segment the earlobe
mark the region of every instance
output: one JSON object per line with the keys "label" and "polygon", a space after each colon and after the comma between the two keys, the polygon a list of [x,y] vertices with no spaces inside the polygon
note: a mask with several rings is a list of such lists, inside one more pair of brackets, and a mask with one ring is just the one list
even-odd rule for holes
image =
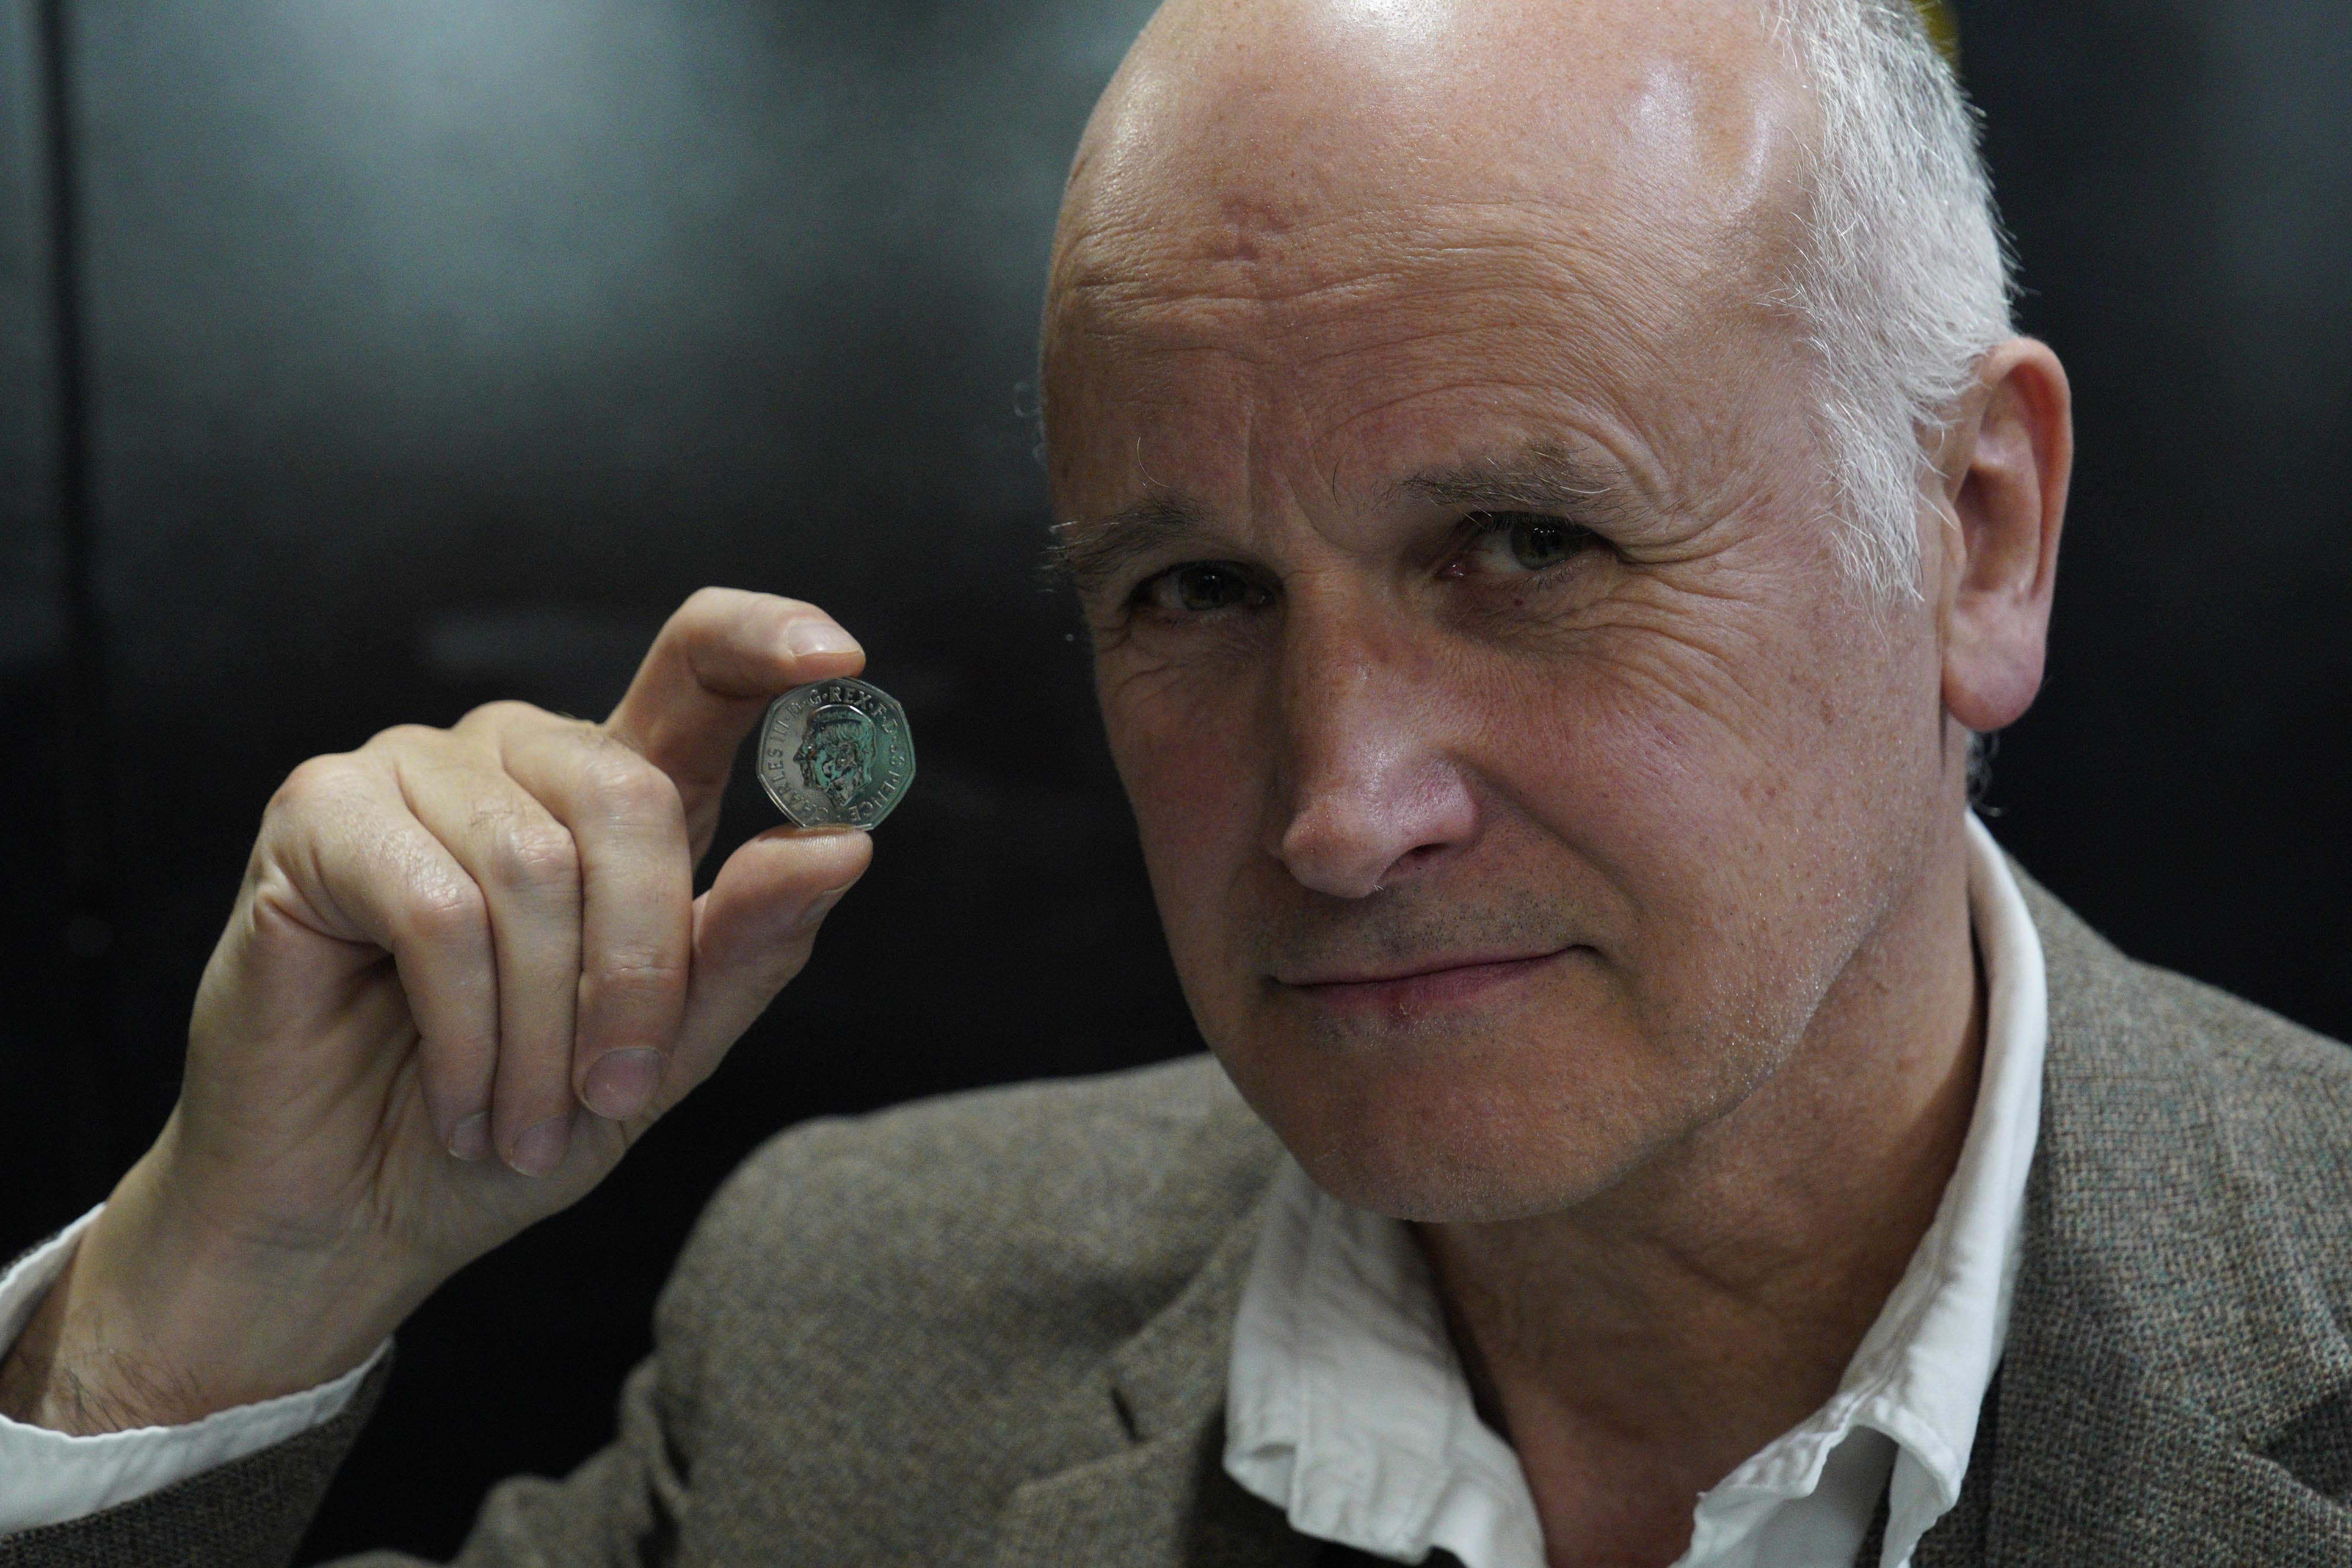
{"label": "earlobe", "polygon": [[2073,456],[2070,391],[2063,368],[2047,345],[2026,338],[1999,344],[1986,355],[1979,371],[1980,408],[1952,459],[1949,497],[1958,537],[1944,635],[1943,697],[1948,712],[1969,729],[1982,732],[2002,728],[2024,714],[2041,685],[2056,563]]}

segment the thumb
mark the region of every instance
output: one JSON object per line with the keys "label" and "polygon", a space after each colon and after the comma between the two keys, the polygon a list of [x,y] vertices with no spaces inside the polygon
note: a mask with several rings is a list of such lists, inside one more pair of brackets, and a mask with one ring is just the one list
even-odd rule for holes
{"label": "thumb", "polygon": [[786,826],[770,830],[744,843],[722,865],[710,889],[695,901],[692,972],[682,1028],[652,1113],[665,1111],[710,1075],[734,1042],[806,963],[824,916],[866,870],[872,857],[871,838],[864,831],[835,829],[810,831]]}

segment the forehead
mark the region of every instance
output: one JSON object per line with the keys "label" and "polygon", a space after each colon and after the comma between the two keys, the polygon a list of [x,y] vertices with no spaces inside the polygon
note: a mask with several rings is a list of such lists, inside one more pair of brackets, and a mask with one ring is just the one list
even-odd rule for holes
{"label": "forehead", "polygon": [[1343,213],[1236,214],[1217,229],[1161,231],[1149,243],[1123,244],[1111,265],[1069,267],[1056,294],[1045,359],[1050,469],[1058,502],[1068,517],[1129,506],[1142,492],[1173,486],[1235,515],[1294,502],[1350,509],[1386,497],[1411,474],[1484,465],[1533,451],[1570,452],[1670,509],[1748,469],[1759,442],[1801,412],[1788,392],[1805,374],[1801,337],[1777,316],[1750,268],[1667,239],[1635,252],[1591,214],[1526,203],[1433,206],[1377,203]]}
{"label": "forehead", "polygon": [[1504,421],[1581,394],[1597,418],[1731,329],[1758,325],[1790,237],[1790,152],[1805,110],[1782,73],[1757,67],[1759,34],[1698,25],[1674,6],[1607,8],[1527,0],[1514,6],[1447,7],[1461,25],[1433,39],[1365,22],[1433,7],[1269,4],[1149,31],[1098,110],[1074,172],[1056,246],[1046,325],[1045,371],[1057,470],[1074,437],[1129,436],[1132,417],[1229,419],[1236,398],[1306,441],[1381,444],[1466,402]]}
{"label": "forehead", "polygon": [[1101,201],[1108,211],[1175,213],[1202,198],[1250,190],[1277,204],[1371,189],[1423,199],[1465,193],[1558,199],[1587,195],[1622,177],[1665,200],[1724,208],[1753,199],[1788,122],[1809,114],[1808,99],[1755,0],[1171,0],[1139,38],[1089,122],[1070,182],[1073,206]]}
{"label": "forehead", "polygon": [[1302,464],[1339,488],[1385,482],[1389,460],[1409,452],[1422,463],[1470,455],[1444,450],[1457,439],[1483,448],[1596,437],[1655,416],[1652,390],[1672,376],[1671,344],[1716,324],[1688,291],[1651,287],[1644,277],[1594,278],[1580,246],[1550,226],[1474,213],[1456,224],[1441,214],[1381,211],[1292,230],[1266,219],[1254,224],[1245,256],[1192,254],[1139,259],[1097,279],[1074,279],[1057,305],[1063,315],[1048,375],[1057,469],[1106,464],[1133,480],[1181,465],[1186,485],[1225,490]]}

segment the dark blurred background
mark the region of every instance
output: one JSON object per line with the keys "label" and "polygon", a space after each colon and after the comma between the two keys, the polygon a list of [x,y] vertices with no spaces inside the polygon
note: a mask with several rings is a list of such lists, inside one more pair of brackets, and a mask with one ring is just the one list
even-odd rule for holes
{"label": "dark blurred background", "polygon": [[[561,1473],[600,1442],[667,1261],[709,1189],[762,1136],[793,1121],[996,1080],[1108,1069],[1193,1048],[1092,711],[1075,615],[1036,570],[1045,507],[1026,400],[1045,249],[1064,166],[1092,99],[1148,9],[1144,0],[440,0],[0,1],[0,1251],[29,1244],[101,1197],[169,1110],[191,990],[231,898],[262,803],[295,763],[407,719],[444,724],[492,695],[601,715],[667,612],[706,581],[778,590],[823,602],[857,632],[919,734],[923,774],[809,971],[707,1091],[656,1129],[605,1189],[462,1276],[410,1325],[392,1392],[313,1532],[311,1550],[452,1549],[487,1482],[519,1468]],[[1994,829],[2044,880],[2136,955],[2210,978],[2334,1034],[2352,1033],[2343,883],[2352,858],[2339,766],[2352,737],[2352,33],[2338,0],[1963,0],[1962,54],[2030,289],[2022,314],[2073,368],[2083,443],[2048,690],[1997,758]],[[720,847],[772,819],[740,791]]]}

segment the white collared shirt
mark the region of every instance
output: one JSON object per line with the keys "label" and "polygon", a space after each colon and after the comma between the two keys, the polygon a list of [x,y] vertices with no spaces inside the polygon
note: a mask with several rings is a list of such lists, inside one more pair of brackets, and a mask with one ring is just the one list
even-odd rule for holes
{"label": "white collared shirt", "polygon": [[[1890,1503],[1882,1568],[1903,1568],[1919,1539],[1958,1500],[1985,1394],[2000,1356],[2021,1247],[2024,1193],[2039,1126],[2048,1002],[2041,943],[2006,860],[1973,815],[1967,823],[1971,917],[1985,972],[1987,1015],[1980,1084],[1966,1140],[1932,1224],[1826,1405],[1749,1458],[1696,1501],[1691,1543],[1675,1568],[1849,1568],[1883,1494]],[[1478,1416],[1423,1259],[1402,1223],[1347,1207],[1323,1194],[1286,1157],[1241,1301],[1230,1364],[1225,1469],[1246,1490],[1284,1510],[1297,1531],[1398,1562],[1416,1563],[1441,1548],[1469,1568],[1544,1568],[1542,1530],[1515,1453]]]}

